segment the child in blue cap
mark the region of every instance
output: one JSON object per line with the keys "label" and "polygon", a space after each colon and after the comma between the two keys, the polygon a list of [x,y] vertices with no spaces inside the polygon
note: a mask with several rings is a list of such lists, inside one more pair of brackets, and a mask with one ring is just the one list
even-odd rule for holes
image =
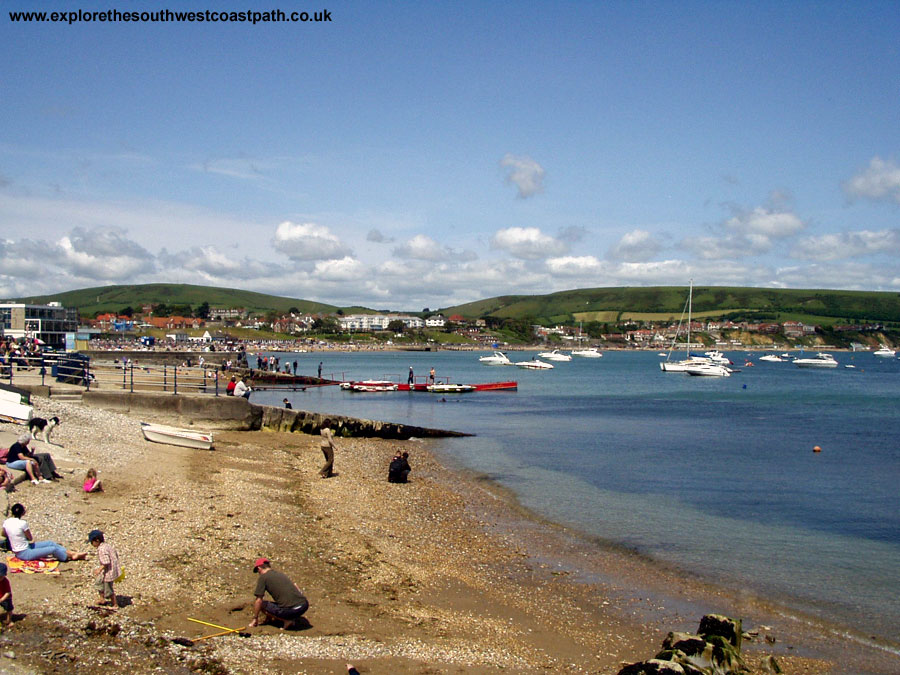
{"label": "child in blue cap", "polygon": [[11,586],[7,576],[8,568],[5,563],[0,563],[0,607],[3,611],[2,616],[0,618],[5,626],[9,627],[12,623],[12,613],[14,608],[12,598]]}

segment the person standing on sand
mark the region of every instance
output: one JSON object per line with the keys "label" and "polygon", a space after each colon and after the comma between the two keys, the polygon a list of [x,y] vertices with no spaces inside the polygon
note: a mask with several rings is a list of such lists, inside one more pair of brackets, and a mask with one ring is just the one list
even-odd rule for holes
{"label": "person standing on sand", "polygon": [[[309,604],[306,598],[298,586],[285,574],[271,568],[270,561],[262,556],[255,561],[253,571],[259,575],[254,593],[256,599],[254,603],[254,617],[248,626],[252,628],[260,625],[259,616],[262,612],[269,618],[282,620],[285,631],[292,628],[297,620],[307,611]],[[267,591],[275,602],[263,599]]]}
{"label": "person standing on sand", "polygon": [[333,476],[334,451],[335,449],[334,438],[330,419],[325,419],[320,428],[320,433],[322,437],[321,448],[325,459],[325,463],[320,470],[320,476],[323,478],[328,478]]}
{"label": "person standing on sand", "polygon": [[118,603],[113,584],[120,575],[121,571],[118,554],[113,546],[106,541],[102,531],[95,529],[88,534],[88,542],[97,549],[99,566],[95,571],[95,587],[100,597],[98,605],[108,605],[118,609]]}

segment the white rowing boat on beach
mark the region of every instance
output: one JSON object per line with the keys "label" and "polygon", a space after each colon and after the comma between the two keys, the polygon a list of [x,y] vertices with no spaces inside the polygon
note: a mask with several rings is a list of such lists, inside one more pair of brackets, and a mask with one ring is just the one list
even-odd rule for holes
{"label": "white rowing boat on beach", "polygon": [[22,424],[26,424],[33,416],[33,406],[7,399],[0,399],[0,421],[4,421]]}
{"label": "white rowing boat on beach", "polygon": [[165,425],[141,422],[141,430],[146,440],[154,442],[191,448],[208,450],[212,449],[213,437],[210,432],[205,432],[173,427]]}

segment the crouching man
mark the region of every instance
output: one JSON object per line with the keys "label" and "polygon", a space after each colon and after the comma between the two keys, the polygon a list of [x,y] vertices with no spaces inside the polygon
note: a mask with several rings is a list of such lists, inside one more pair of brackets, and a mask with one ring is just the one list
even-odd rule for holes
{"label": "crouching man", "polygon": [[[299,618],[307,611],[309,604],[299,587],[294,583],[282,572],[272,569],[269,560],[265,558],[258,558],[254,564],[254,572],[260,574],[254,593],[256,597],[254,604],[254,617],[249,626],[255,627],[260,625],[259,616],[261,612],[266,615],[266,619],[261,623],[267,623],[269,619],[277,619],[283,621],[283,629],[291,629]],[[273,601],[268,601],[263,598],[268,591]]]}

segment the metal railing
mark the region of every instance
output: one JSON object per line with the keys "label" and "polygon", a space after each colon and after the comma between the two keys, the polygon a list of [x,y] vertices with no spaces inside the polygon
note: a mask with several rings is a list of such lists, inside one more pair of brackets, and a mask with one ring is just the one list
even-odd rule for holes
{"label": "metal railing", "polygon": [[90,359],[79,354],[49,354],[28,356],[0,356],[0,380],[9,383],[51,385],[55,382],[80,386],[89,391],[92,387],[107,389],[119,389],[131,392],[144,391],[211,394],[215,396],[224,395],[224,374],[217,369],[194,366],[159,365],[141,365],[133,363],[103,362],[92,363]]}

